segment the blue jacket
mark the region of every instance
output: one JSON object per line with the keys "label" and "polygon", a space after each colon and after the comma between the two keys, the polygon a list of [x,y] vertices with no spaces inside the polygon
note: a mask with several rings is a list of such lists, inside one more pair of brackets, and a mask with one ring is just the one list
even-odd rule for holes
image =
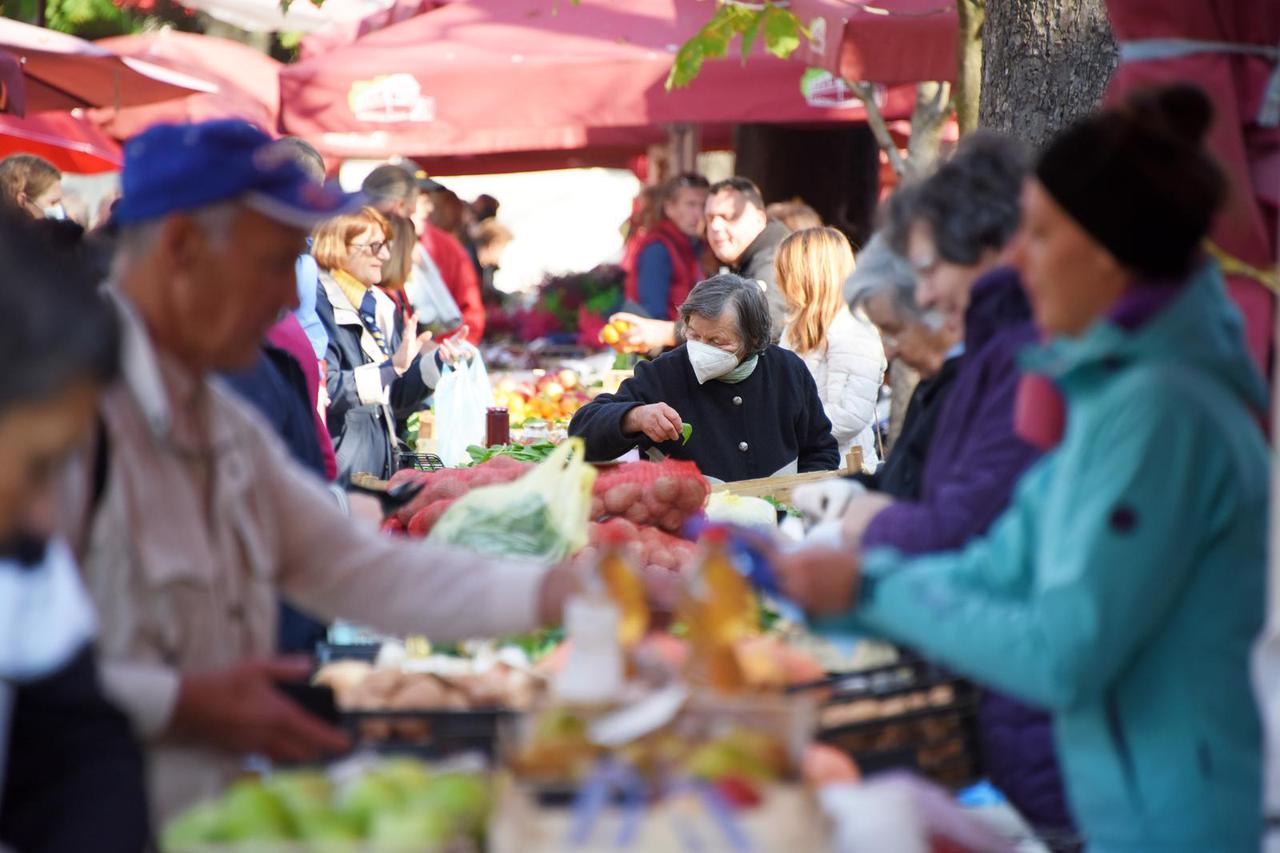
{"label": "blue jacket", "polygon": [[1263,623],[1268,489],[1267,446],[1255,415],[1265,410],[1265,388],[1243,346],[1241,318],[1227,299],[1218,268],[1204,266],[1161,312],[1132,334],[1102,320],[1078,339],[1062,339],[1026,354],[1025,365],[1054,379],[1066,397],[1068,416],[1064,441],[1021,479],[1010,507],[985,537],[958,551],[910,559],[886,548],[865,554],[861,600],[850,616],[832,622],[873,631],[920,649],[960,671],[1053,711],[1057,744],[1074,815],[1094,851],[1256,851],[1261,833],[1261,733],[1249,676],[1249,650]]}

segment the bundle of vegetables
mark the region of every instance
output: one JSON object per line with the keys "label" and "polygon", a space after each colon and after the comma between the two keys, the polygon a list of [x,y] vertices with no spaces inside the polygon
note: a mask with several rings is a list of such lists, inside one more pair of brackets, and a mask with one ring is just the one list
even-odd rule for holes
{"label": "bundle of vegetables", "polygon": [[544,461],[556,449],[557,445],[549,441],[540,441],[529,445],[521,444],[513,444],[497,445],[487,448],[474,445],[467,448],[467,452],[476,465],[480,465],[498,458],[505,457],[521,462],[536,464]]}
{"label": "bundle of vegetables", "polygon": [[710,486],[693,462],[669,460],[658,463],[644,461],[629,463],[605,471],[597,478],[593,493],[591,518],[621,517],[637,525],[650,525],[674,533],[679,532],[688,519],[702,510],[710,493]]}
{"label": "bundle of vegetables", "polygon": [[569,438],[549,458],[515,482],[479,488],[469,493],[448,508],[432,528],[429,537],[431,541],[457,546],[484,555],[527,558],[547,562],[560,560],[582,549],[587,543],[590,502],[596,470],[585,462],[585,445],[580,438]]}

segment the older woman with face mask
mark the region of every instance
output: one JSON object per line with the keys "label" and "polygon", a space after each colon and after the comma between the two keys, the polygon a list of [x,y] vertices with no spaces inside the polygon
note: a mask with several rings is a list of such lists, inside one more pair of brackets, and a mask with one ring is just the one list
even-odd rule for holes
{"label": "older woman with face mask", "polygon": [[1060,443],[1021,480],[1009,508],[987,535],[960,550],[913,558],[891,549],[814,548],[783,558],[778,567],[789,595],[820,617],[818,628],[871,631],[911,645],[946,665],[1051,710],[1070,803],[1091,851],[1257,850],[1261,834],[1261,731],[1250,679],[1250,650],[1264,619],[1269,454],[1260,421],[1266,409],[1265,387],[1244,347],[1241,318],[1227,296],[1219,267],[1202,255],[1201,243],[1228,191],[1222,172],[1203,146],[1212,118],[1212,105],[1198,88],[1181,85],[1134,94],[1127,103],[1079,122],[1050,143],[1024,188],[1024,221],[1011,253],[1030,294],[1036,321],[1049,342],[1024,354],[1024,367],[1053,381],[1068,411]]}
{"label": "older woman with face mask", "polygon": [[[811,374],[799,356],[770,344],[770,309],[759,283],[723,273],[697,285],[679,310],[686,343],[651,362],[639,363],[634,377],[624,382],[616,395],[602,394],[577,413],[570,426],[570,434],[584,437],[590,458],[603,461],[616,458],[637,447],[650,454],[695,461],[706,476],[727,482],[793,473],[836,469],[839,465],[836,441]],[[686,424],[693,428],[687,442],[681,432]]]}

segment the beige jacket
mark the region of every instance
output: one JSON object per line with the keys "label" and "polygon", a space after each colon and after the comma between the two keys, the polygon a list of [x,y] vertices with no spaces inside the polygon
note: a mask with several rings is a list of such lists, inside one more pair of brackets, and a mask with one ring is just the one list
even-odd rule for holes
{"label": "beige jacket", "polygon": [[226,667],[247,657],[273,654],[278,592],[319,617],[348,619],[393,633],[419,633],[442,640],[520,632],[534,627],[542,567],[481,559],[464,553],[387,537],[344,517],[323,484],[292,462],[284,447],[257,416],[212,380],[197,377],[154,350],[140,321],[128,304],[119,299],[125,327],[123,380],[106,394],[100,409],[108,434],[107,482],[89,521],[89,462],[71,471],[68,523],[100,621],[100,649],[105,687],[149,744],[149,779],[155,816],[160,821],[200,797],[215,793],[238,768],[241,759],[167,741],[165,737],[182,673]]}

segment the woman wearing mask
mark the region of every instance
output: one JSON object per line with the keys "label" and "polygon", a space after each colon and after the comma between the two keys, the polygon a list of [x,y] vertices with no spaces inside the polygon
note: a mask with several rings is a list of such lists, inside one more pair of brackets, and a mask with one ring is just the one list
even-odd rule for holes
{"label": "woman wearing mask", "polygon": [[0,377],[0,849],[28,851],[100,851],[131,853],[148,848],[149,831],[143,779],[143,759],[127,720],[108,702],[99,683],[95,649],[96,617],[68,542],[55,529],[66,516],[57,484],[66,463],[94,440],[95,409],[101,391],[115,379],[119,361],[119,328],[109,307],[95,292],[97,282],[70,252],[48,244],[47,234],[24,215],[0,210],[0,336],[8,369]]}
{"label": "woman wearing mask", "polygon": [[321,271],[317,310],[328,337],[325,380],[329,401],[327,421],[338,462],[338,481],[345,485],[353,473],[364,472],[380,478],[389,477],[396,467],[396,421],[421,407],[438,381],[440,346],[433,343],[429,332],[418,336],[415,317],[407,322],[395,303],[376,286],[383,280],[384,266],[390,258],[391,226],[375,209],[366,208],[355,214],[341,216],[323,223],[312,236],[312,252]]}
{"label": "woman wearing mask", "polygon": [[65,219],[66,215],[62,203],[62,174],[54,165],[40,157],[28,154],[14,154],[0,161],[0,194],[11,204],[33,218]]}
{"label": "woman wearing mask", "polygon": [[[835,470],[839,464],[836,442],[812,376],[797,355],[770,344],[770,308],[759,284],[729,273],[698,283],[679,310],[686,343],[651,362],[640,362],[632,379],[625,380],[616,394],[601,394],[576,414],[568,432],[586,439],[588,458],[601,461],[614,459],[637,447],[650,454],[694,461],[708,478],[728,482],[799,472]],[[687,437],[681,432],[687,424],[692,430]]]}
{"label": "woman wearing mask", "polygon": [[843,300],[842,286],[854,268],[854,255],[846,237],[836,229],[821,227],[794,232],[781,243],[774,261],[777,281],[790,313],[779,345],[801,356],[814,379],[827,416],[831,422],[842,462],[854,446],[862,449],[862,469],[874,471],[879,461],[875,432],[876,404],[887,363],[878,332],[865,318],[853,314]]}
{"label": "woman wearing mask", "polygon": [[1213,109],[1200,89],[1183,85],[1137,93],[1125,104],[1081,121],[1051,141],[1024,188],[1024,221],[1011,253],[1028,289],[1038,327],[1050,340],[1024,355],[1025,367],[1054,381],[1068,412],[1060,442],[1020,482],[1011,504],[988,534],[961,550],[914,558],[892,549],[809,549],[779,560],[787,593],[816,614],[832,617],[820,627],[873,631],[913,646],[955,669],[1051,710],[1072,811],[1092,851],[1258,850],[1261,833],[1261,732],[1249,676],[1250,649],[1263,623],[1268,499],[1267,445],[1259,422],[1266,405],[1265,388],[1244,347],[1241,317],[1228,299],[1219,268],[1202,255],[1201,244],[1228,190],[1223,174],[1203,146]]}

